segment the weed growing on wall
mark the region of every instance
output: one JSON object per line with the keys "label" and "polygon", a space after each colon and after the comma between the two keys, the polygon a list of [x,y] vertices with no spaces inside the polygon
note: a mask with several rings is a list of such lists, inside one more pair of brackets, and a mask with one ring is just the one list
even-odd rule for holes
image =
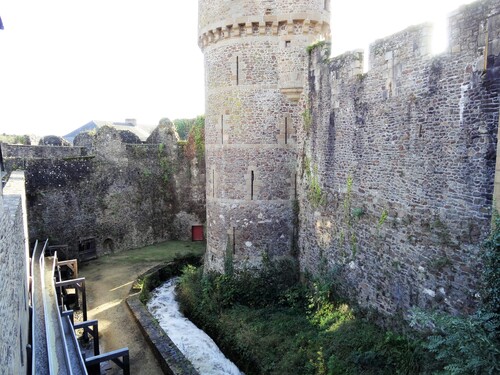
{"label": "weed growing on wall", "polygon": [[303,122],[304,130],[308,135],[309,133],[312,122],[312,115],[310,109],[306,107],[304,111],[302,113]]}
{"label": "weed growing on wall", "polygon": [[351,221],[351,206],[352,194],[353,182],[353,178],[351,174],[350,173],[347,177],[346,184],[346,192],[345,197],[343,203],[344,214],[344,218],[349,227],[350,227]]}
{"label": "weed growing on wall", "polygon": [[190,159],[197,158],[201,161],[204,157],[205,151],[205,116],[198,116],[195,121],[189,132],[187,141],[186,154]]}
{"label": "weed growing on wall", "polygon": [[310,159],[306,154],[303,159],[303,171],[309,179],[311,176],[311,161]]}
{"label": "weed growing on wall", "polygon": [[361,208],[352,208],[352,195],[354,180],[351,174],[349,173],[346,180],[346,191],[343,202],[343,217],[345,225],[345,233],[342,229],[339,236],[339,245],[344,256],[346,256],[344,249],[345,244],[346,239],[353,259],[356,257],[358,247],[357,246],[358,241],[356,235],[355,224],[364,214],[364,210]]}
{"label": "weed growing on wall", "polygon": [[385,222],[388,216],[388,212],[386,209],[382,209],[384,210],[382,211],[379,219],[377,223],[377,233],[379,233],[381,228]]}
{"label": "weed growing on wall", "polygon": [[355,207],[357,208],[353,208],[351,212],[352,213],[352,217],[356,219],[360,219],[365,213],[364,209],[363,208]]}
{"label": "weed growing on wall", "polygon": [[308,197],[312,205],[316,208],[320,206],[320,205],[324,203],[324,198],[323,193],[321,187],[319,183],[318,171],[318,167],[315,165],[311,174],[310,172],[310,181],[309,186]]}
{"label": "weed growing on wall", "polygon": [[306,51],[307,51],[309,55],[317,48],[322,48],[327,45],[327,42],[324,40],[319,40],[315,42],[308,46],[307,45]]}
{"label": "weed growing on wall", "polygon": [[174,172],[174,166],[169,160],[168,154],[166,152],[166,148],[165,144],[159,144],[158,146],[158,150],[157,154],[158,162],[160,168],[160,172],[162,180],[166,184],[170,181],[171,177]]}

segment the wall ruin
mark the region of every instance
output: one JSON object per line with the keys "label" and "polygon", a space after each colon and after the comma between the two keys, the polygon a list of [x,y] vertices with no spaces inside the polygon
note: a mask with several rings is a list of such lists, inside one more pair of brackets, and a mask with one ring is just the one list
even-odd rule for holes
{"label": "wall ruin", "polygon": [[[109,127],[104,127],[93,134],[80,137],[81,146],[71,147],[27,146],[2,145],[7,170],[26,169],[28,211],[30,239],[49,239],[51,245],[68,245],[68,252],[63,257],[78,258],[80,245],[95,238],[97,255],[111,252],[140,247],[171,239],[188,239],[190,225],[205,223],[204,162],[186,156],[182,144],[178,144],[172,124],[159,126],[151,136],[147,144],[125,144],[119,132]],[[181,237],[177,235],[179,227],[183,229]]]}

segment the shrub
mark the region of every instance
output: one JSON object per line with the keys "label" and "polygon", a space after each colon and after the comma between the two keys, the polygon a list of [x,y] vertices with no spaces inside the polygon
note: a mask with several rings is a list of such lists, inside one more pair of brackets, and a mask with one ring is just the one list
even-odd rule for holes
{"label": "shrub", "polygon": [[484,246],[484,251],[482,255],[484,265],[483,282],[482,294],[483,308],[486,311],[498,314],[500,314],[500,214],[495,211],[492,222],[492,231]]}
{"label": "shrub", "polygon": [[429,312],[414,310],[411,324],[430,329],[431,333],[423,344],[424,348],[435,354],[436,359],[440,360],[443,373],[450,374],[491,374],[500,373],[500,367],[498,361],[500,354],[497,333],[500,328],[498,314],[479,312],[471,317],[460,317],[438,312]]}
{"label": "shrub", "polygon": [[422,358],[419,346],[406,337],[387,332],[355,316],[354,311],[344,302],[335,298],[335,278],[330,275],[304,284],[299,283],[297,264],[290,260],[271,262],[265,258],[262,270],[249,269],[226,275],[207,273],[192,267],[185,268],[179,284],[177,296],[184,313],[211,336],[228,357],[234,361],[245,374],[299,374],[303,375],[338,374],[380,374],[417,373]]}

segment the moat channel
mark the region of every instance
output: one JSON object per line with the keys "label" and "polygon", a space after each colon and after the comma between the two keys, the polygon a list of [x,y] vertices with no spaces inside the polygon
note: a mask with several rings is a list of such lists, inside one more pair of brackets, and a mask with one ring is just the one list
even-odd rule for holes
{"label": "moat channel", "polygon": [[175,287],[177,283],[177,278],[173,278],[154,290],[151,298],[147,305],[148,309],[151,313],[158,321],[161,327],[184,355],[193,365],[201,375],[244,375],[236,366],[236,365],[226,358],[212,339],[189,320],[179,311],[179,306],[175,298]]}

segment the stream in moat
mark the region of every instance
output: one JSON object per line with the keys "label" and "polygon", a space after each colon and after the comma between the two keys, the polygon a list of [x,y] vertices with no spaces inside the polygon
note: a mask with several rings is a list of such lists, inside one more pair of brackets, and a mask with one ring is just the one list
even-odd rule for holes
{"label": "stream in moat", "polygon": [[158,321],[162,328],[185,356],[193,365],[201,375],[243,375],[236,366],[236,365],[226,358],[212,339],[184,316],[179,310],[179,306],[175,298],[175,288],[177,281],[177,277],[166,282],[161,286],[155,289],[150,300],[147,305],[148,309]]}

